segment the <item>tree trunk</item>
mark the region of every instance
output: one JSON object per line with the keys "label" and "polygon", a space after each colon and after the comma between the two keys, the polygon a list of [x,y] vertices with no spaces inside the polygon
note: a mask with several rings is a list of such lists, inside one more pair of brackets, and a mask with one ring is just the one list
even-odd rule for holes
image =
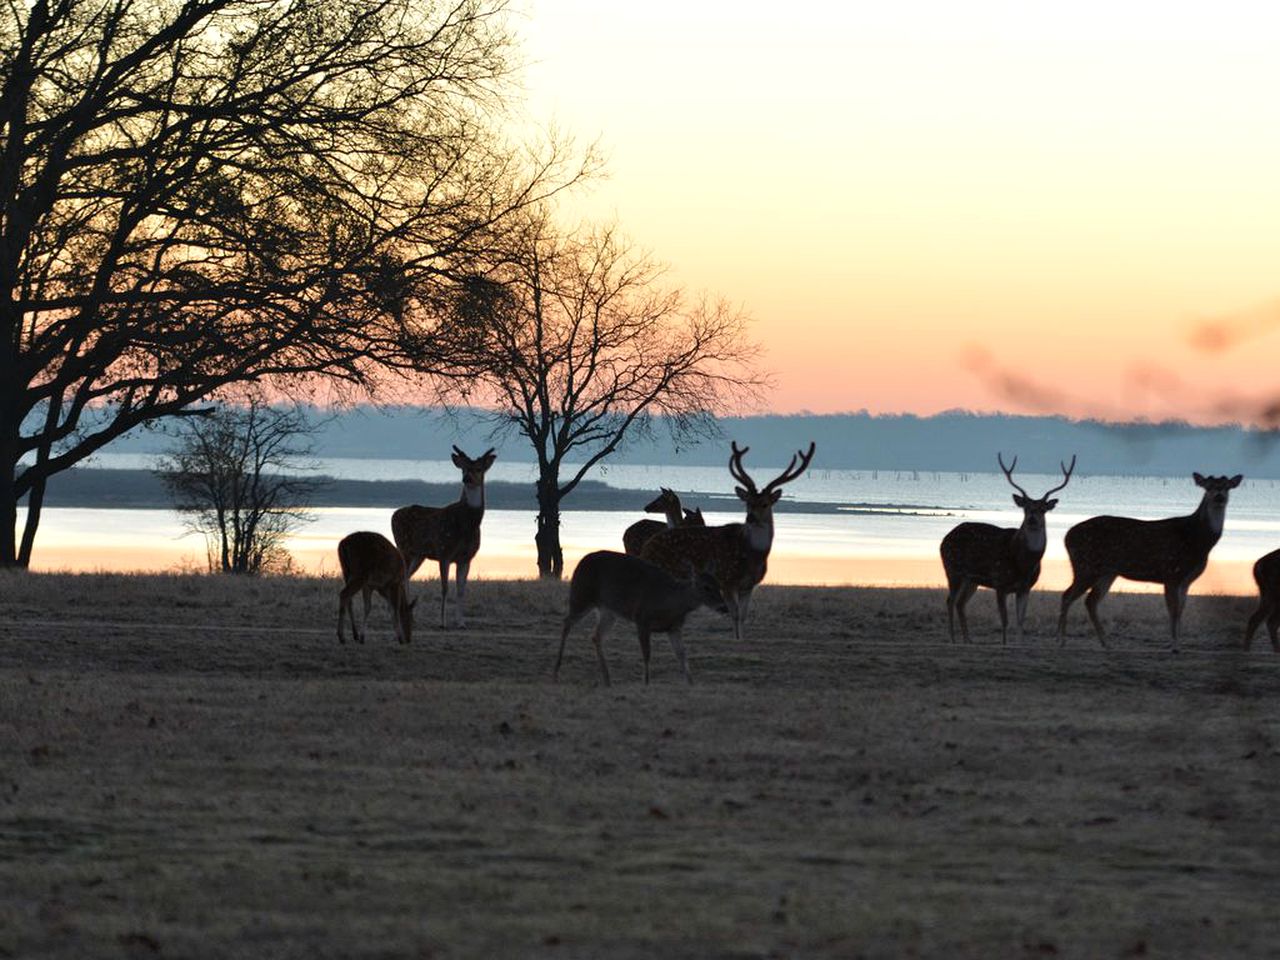
{"label": "tree trunk", "polygon": [[544,476],[537,482],[537,496],[539,509],[535,539],[539,577],[559,580],[563,574],[563,556],[561,548],[559,531],[560,519],[559,507],[560,495],[557,476]]}
{"label": "tree trunk", "polygon": [[19,561],[17,535],[17,512],[18,502],[11,464],[0,465],[0,568],[17,568],[26,566]]}
{"label": "tree trunk", "polygon": [[[17,527],[19,498],[17,492],[16,478],[18,470],[17,429],[4,422],[0,427],[6,432],[0,438],[0,569],[11,568],[25,568],[29,565],[24,561],[20,552]],[[29,516],[26,529],[35,532]]]}

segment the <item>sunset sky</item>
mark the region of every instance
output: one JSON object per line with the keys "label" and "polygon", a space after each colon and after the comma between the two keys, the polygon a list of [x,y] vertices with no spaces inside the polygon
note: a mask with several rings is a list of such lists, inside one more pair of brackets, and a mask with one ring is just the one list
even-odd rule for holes
{"label": "sunset sky", "polygon": [[[970,2],[820,3],[796,6],[662,0],[627,5],[581,0],[519,0],[512,23],[524,39],[526,109],[586,142],[600,138],[610,175],[575,203],[575,214],[618,221],[631,237],[672,266],[672,278],[691,290],[721,294],[748,310],[779,384],[769,406],[782,411],[935,411],[954,407],[1213,420],[1239,416],[1274,387],[1280,311],[1280,7],[1255,3],[1218,4]],[[1251,335],[1225,349],[1206,350],[1193,336],[1207,320]]]}

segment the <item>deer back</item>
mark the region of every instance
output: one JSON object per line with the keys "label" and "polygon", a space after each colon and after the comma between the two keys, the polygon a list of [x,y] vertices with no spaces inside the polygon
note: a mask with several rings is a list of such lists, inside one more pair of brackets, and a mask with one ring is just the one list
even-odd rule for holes
{"label": "deer back", "polygon": [[1067,531],[1064,542],[1077,577],[1115,575],[1139,581],[1164,583],[1171,582],[1204,567],[1210,551],[1221,535],[1205,531],[1194,514],[1189,516],[1150,520],[1104,515],[1091,518],[1073,526]]}
{"label": "deer back", "polygon": [[345,584],[357,583],[381,591],[396,583],[403,583],[405,579],[405,563],[401,552],[381,534],[369,531],[359,531],[346,535],[339,543],[337,549],[340,568]]}
{"label": "deer back", "polygon": [[633,556],[640,556],[645,544],[655,535],[669,528],[665,522],[645,518],[635,522],[626,528],[623,535],[623,543],[626,554]]}
{"label": "deer back", "polygon": [[480,545],[480,530],[484,512],[484,507],[472,507],[461,500],[443,507],[407,506],[393,512],[391,525],[396,544],[407,555],[450,561],[469,560],[477,553]]}
{"label": "deer back", "polygon": [[641,556],[675,576],[686,573],[691,562],[697,570],[708,572],[720,585],[741,588],[753,587],[763,579],[767,568],[768,551],[753,550],[748,544],[746,524],[735,523],[726,525],[701,527],[685,526],[665,530],[655,535],[644,547]]}
{"label": "deer back", "polygon": [[612,551],[596,551],[583,557],[575,569],[570,584],[570,615],[578,615],[593,607],[601,607],[635,623],[643,623],[655,630],[664,631],[680,625],[688,614],[702,604],[702,593],[688,576],[680,578],[640,558]]}
{"label": "deer back", "polygon": [[1038,580],[1043,549],[1030,550],[1015,528],[1003,528],[987,523],[967,522],[958,525],[945,536],[940,547],[941,558],[949,581],[970,580],[984,586],[1001,590],[1029,589]]}

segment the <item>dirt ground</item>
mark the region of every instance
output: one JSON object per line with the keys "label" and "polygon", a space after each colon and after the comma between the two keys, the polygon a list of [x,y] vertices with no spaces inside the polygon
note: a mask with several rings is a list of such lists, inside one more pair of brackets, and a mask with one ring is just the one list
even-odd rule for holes
{"label": "dirt ground", "polygon": [[336,581],[92,575],[0,575],[0,957],[607,957],[1253,957],[1275,954],[1280,931],[1280,659],[1264,640],[1247,654],[1235,648],[1251,599],[1192,596],[1182,653],[1169,653],[1161,597],[1114,594],[1103,609],[1113,628],[1112,650],[1099,650],[1077,606],[1066,650],[1052,637],[1057,595],[1034,596],[1027,640],[1002,648],[989,593],[971,603],[974,645],[948,645],[941,591],[761,587],[745,641],[734,642],[724,619],[702,610],[687,625],[694,685],[684,686],[665,640],[655,647],[653,684],[642,687],[635,631],[620,624],[608,648],[616,686],[602,689],[586,623],[571,638],[560,683],[550,681],[565,584],[472,582],[468,631],[432,626],[436,584],[427,582],[412,646],[394,644],[385,606],[375,606],[369,644],[336,644]]}

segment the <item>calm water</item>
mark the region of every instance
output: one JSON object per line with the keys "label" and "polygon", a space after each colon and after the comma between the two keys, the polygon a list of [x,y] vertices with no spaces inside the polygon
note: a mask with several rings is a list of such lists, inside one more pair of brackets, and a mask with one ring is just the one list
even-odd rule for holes
{"label": "calm water", "polygon": [[[840,505],[845,509],[823,514],[781,512],[776,515],[777,534],[770,564],[770,582],[937,586],[943,581],[936,548],[948,529],[965,519],[1015,526],[1022,515],[1011,503],[1012,490],[1001,475],[818,469],[787,486],[784,498]],[[149,570],[204,565],[203,540],[185,534],[176,513],[160,510],[105,510],[61,508],[45,510],[33,565],[42,569],[110,569]],[[572,511],[572,496],[562,520],[562,539],[569,567],[586,551],[603,548],[620,549],[622,532],[660,485],[709,492],[689,497],[689,506],[702,506],[709,524],[741,520],[727,469],[710,467],[620,465],[594,476],[614,487],[637,491],[635,511]],[[1191,479],[1076,475],[1049,517],[1049,539],[1041,585],[1059,590],[1071,579],[1061,536],[1071,524],[1102,512],[1152,518],[1191,512],[1200,496]],[[1253,592],[1250,567],[1258,556],[1280,546],[1280,488],[1274,480],[1246,481],[1232,496],[1224,534],[1196,591]],[[534,509],[486,511],[481,554],[473,567],[473,577],[534,576]],[[296,560],[309,571],[335,572],[334,544],[355,528],[389,532],[390,511],[382,508],[332,508],[316,510],[316,521],[302,528],[288,545]],[[448,461],[322,460],[321,472],[344,478],[458,481],[458,470]],[[497,462],[488,476],[493,480],[533,483],[535,465]],[[149,466],[146,456],[101,455],[95,462],[104,467]],[[1018,480],[1035,497],[1057,483],[1060,477],[1029,474]],[[752,472],[761,485],[781,470],[778,465]]]}

